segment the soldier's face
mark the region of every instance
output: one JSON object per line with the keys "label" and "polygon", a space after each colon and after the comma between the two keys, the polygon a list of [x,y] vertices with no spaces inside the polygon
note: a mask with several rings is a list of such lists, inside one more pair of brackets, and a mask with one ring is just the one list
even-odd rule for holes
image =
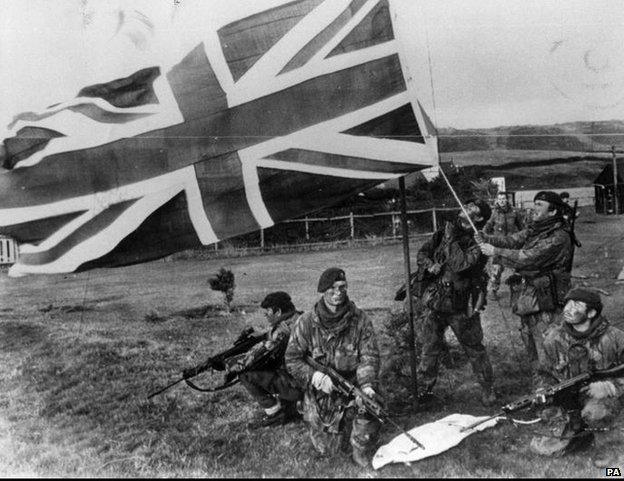
{"label": "soldier's face", "polygon": [[496,202],[498,206],[503,207],[503,208],[507,206],[508,202],[506,195],[498,195]]}
{"label": "soldier's face", "polygon": [[581,324],[585,322],[588,318],[588,309],[586,304],[582,301],[568,300],[564,307],[563,312],[563,320],[567,323],[573,325]]}
{"label": "soldier's face", "polygon": [[337,306],[341,304],[345,301],[347,294],[347,281],[335,281],[333,286],[329,288],[325,291],[323,295],[325,302],[329,305],[333,306]]}
{"label": "soldier's face", "polygon": [[555,210],[549,211],[550,203],[547,201],[539,200],[534,201],[533,214],[533,220],[538,221],[546,219],[555,215],[556,211]]}
{"label": "soldier's face", "polygon": [[[470,203],[465,206],[466,211],[474,223],[480,222],[484,220],[481,215],[479,207],[473,203]],[[459,213],[459,218],[462,228],[465,230],[469,230],[472,228],[471,225],[463,211]]]}
{"label": "soldier's face", "polygon": [[281,310],[279,309],[274,310],[273,308],[268,308],[264,309],[264,314],[265,318],[269,325],[273,325],[279,317],[281,314]]}

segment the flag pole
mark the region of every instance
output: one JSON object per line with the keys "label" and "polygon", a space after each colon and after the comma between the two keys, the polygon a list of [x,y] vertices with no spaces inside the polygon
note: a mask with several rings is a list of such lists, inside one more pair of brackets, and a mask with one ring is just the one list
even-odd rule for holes
{"label": "flag pole", "polygon": [[399,177],[399,185],[401,201],[400,205],[404,261],[406,296],[407,301],[406,306],[409,329],[409,344],[413,399],[413,405],[416,406],[418,401],[418,391],[416,365],[415,336],[413,309],[413,303],[411,289],[411,273],[410,262],[409,239],[409,232],[407,218],[406,198],[405,189],[405,176]]}

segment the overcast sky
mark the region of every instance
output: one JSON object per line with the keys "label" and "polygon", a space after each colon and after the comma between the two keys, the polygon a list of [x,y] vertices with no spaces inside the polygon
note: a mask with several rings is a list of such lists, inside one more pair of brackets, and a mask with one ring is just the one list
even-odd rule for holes
{"label": "overcast sky", "polygon": [[[432,119],[440,126],[462,128],[520,124],[546,124],[579,120],[624,119],[624,0],[391,0],[396,14],[395,25],[410,75]],[[278,0],[132,0],[0,0],[2,15],[0,19],[0,83],[0,132],[17,112],[37,109],[72,98],[82,86],[128,75],[138,69],[156,63],[171,66],[196,41],[200,31],[212,23],[237,18],[245,5],[258,9],[282,2]],[[119,7],[124,9],[128,20],[123,29],[116,33]]]}

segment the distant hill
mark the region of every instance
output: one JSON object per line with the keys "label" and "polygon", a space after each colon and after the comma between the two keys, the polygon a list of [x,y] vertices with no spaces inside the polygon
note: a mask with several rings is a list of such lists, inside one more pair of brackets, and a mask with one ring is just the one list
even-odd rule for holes
{"label": "distant hill", "polygon": [[506,126],[484,129],[470,129],[462,130],[451,128],[438,128],[440,153],[474,151],[505,150],[527,150],[591,152],[609,150],[613,144],[620,149],[624,149],[624,121],[620,120],[594,122],[573,122],[541,126],[537,125]]}

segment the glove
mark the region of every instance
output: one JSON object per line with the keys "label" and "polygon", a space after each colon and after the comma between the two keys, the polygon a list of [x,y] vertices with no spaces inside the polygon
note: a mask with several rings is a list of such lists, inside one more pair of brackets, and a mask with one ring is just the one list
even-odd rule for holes
{"label": "glove", "polygon": [[614,397],[618,396],[617,389],[612,381],[607,380],[605,381],[599,381],[593,382],[581,389],[582,392],[593,398],[598,399],[603,399],[609,397]]}
{"label": "glove", "polygon": [[[361,389],[364,394],[369,398],[373,400],[377,399],[376,398],[376,394],[375,390],[371,387],[370,386],[366,386]],[[356,400],[355,401],[358,408],[363,409],[364,409],[364,404],[362,399],[358,396],[356,396]]]}
{"label": "glove", "polygon": [[318,390],[325,392],[326,394],[330,394],[334,387],[333,383],[330,377],[319,371],[317,371],[313,374],[311,382],[313,387]]}
{"label": "glove", "polygon": [[479,244],[485,243],[485,240],[483,236],[483,232],[482,231],[478,231],[474,236],[475,241]]}
{"label": "glove", "polygon": [[535,393],[535,396],[531,404],[534,406],[539,407],[544,405],[548,403],[548,400],[544,394],[545,393],[545,389],[537,389]]}
{"label": "glove", "polygon": [[435,275],[437,275],[441,270],[441,265],[438,263],[434,263],[427,269],[428,271],[429,272]]}

